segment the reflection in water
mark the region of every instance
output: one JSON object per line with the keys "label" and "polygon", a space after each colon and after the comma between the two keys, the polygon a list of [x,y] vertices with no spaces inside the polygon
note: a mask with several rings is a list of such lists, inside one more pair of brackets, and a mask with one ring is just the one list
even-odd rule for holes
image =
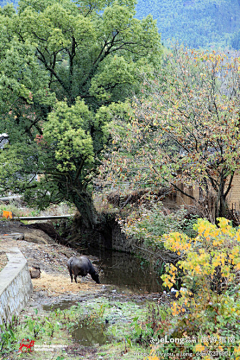
{"label": "reflection in water", "polygon": [[146,263],[142,263],[141,260],[132,255],[127,253],[123,253],[115,251],[107,251],[103,249],[95,249],[89,253],[99,258],[99,261],[93,262],[101,269],[100,274],[100,279],[101,283],[106,284],[112,284],[117,286],[121,290],[128,289],[132,291],[137,293],[152,292],[158,292],[162,291],[161,284],[161,280],[151,268]]}
{"label": "reflection in water", "polygon": [[104,329],[101,328],[96,326],[83,324],[80,324],[80,325],[74,328],[71,332],[73,339],[78,341],[81,345],[86,346],[91,346],[97,344],[102,345],[106,343],[107,339],[106,335],[104,333]]}
{"label": "reflection in water", "polygon": [[56,302],[50,305],[43,305],[43,310],[48,311],[53,311],[57,309],[58,309],[62,310],[71,308],[72,306],[76,306],[77,304],[77,302],[75,301],[64,300],[62,301]]}
{"label": "reflection in water", "polygon": [[[150,267],[139,259],[130,254],[103,250],[95,250],[84,254],[87,255],[91,254],[95,256],[100,260],[93,261],[94,264],[100,268],[100,280],[102,284],[112,284],[119,291],[138,293],[153,292],[162,292],[160,277],[157,277],[156,273],[150,269]],[[80,323],[71,331],[73,339],[84,346],[92,346],[97,344],[102,345],[107,342],[107,338],[104,333],[105,327],[101,327],[101,325],[93,324]],[[53,310],[57,308],[65,309],[77,303],[73,301],[61,301],[63,302],[56,303],[50,306],[43,306],[44,310]]]}

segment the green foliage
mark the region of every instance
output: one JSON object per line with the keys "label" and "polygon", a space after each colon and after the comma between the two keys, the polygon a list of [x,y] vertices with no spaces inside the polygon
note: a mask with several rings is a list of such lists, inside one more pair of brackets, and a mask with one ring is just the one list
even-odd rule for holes
{"label": "green foliage", "polygon": [[150,0],[139,0],[136,8],[138,17],[141,18],[151,13],[157,21],[159,31],[161,32],[164,43],[167,44],[173,39],[191,48],[208,48],[216,47],[229,48],[231,45],[231,38],[235,36],[235,33],[239,31],[240,11],[240,5],[238,0],[231,0],[231,6],[229,6],[229,0],[164,0],[160,1],[162,2]]}
{"label": "green foliage", "polygon": [[[136,359],[136,352],[140,358],[147,355],[149,346],[147,339],[147,333],[151,336],[151,327],[155,325],[146,325],[146,320],[154,322],[154,313],[159,320],[160,315],[165,316],[162,310],[157,307],[145,306],[145,304],[137,304],[126,299],[122,302],[110,300],[104,296],[94,299],[89,299],[85,302],[64,310],[57,309],[53,311],[49,311],[47,316],[42,314],[40,321],[37,310],[34,315],[25,317],[18,326],[14,327],[14,332],[18,339],[28,338],[35,340],[34,335],[34,329],[36,330],[37,322],[42,327],[36,338],[36,343],[38,346],[51,344],[56,345],[60,344],[64,345],[68,344],[69,348],[65,351],[60,349],[55,349],[54,359],[68,359],[72,358],[71,346],[80,345],[74,339],[73,332],[78,328],[82,327],[93,330],[95,338],[99,333],[99,340],[103,337],[107,337],[107,344],[94,347],[95,353],[94,357],[102,357],[105,359],[115,359],[123,351],[126,359]],[[15,353],[19,348],[19,344],[12,343],[12,351],[9,355],[9,358],[14,359],[23,356]],[[28,358],[35,358],[36,354],[23,355]],[[41,359],[49,355],[45,353],[39,355]],[[53,333],[53,338],[51,335],[51,329],[56,329]],[[143,342],[139,341],[142,332]],[[106,320],[108,320],[108,324],[106,326]],[[163,319],[162,323],[165,323]]]}
{"label": "green foliage", "polygon": [[181,228],[182,232],[184,232],[187,236],[191,237],[195,237],[197,235],[196,230],[193,229],[196,227],[194,227],[198,220],[199,216],[197,215],[193,215],[189,214],[191,215],[186,216],[183,221]]}
{"label": "green foliage", "polygon": [[170,309],[163,305],[155,304],[150,302],[147,306],[147,312],[143,318],[135,317],[132,322],[133,330],[133,337],[132,335],[134,341],[139,343],[144,346],[148,347],[156,341],[156,342],[169,330],[171,322],[170,321],[171,317],[171,313]]}
{"label": "green foliage", "polygon": [[[239,50],[239,20],[240,6],[238,0],[231,0],[231,7],[228,0],[163,0],[160,2],[156,0],[139,0],[136,2],[136,18],[141,19],[152,13],[157,22],[159,31],[162,35],[163,42],[167,45],[172,39],[184,44],[189,47],[194,48],[208,48],[212,47],[219,48],[228,48],[232,46],[235,49]],[[96,9],[103,10],[107,1],[97,1],[91,2],[91,9],[88,5],[88,1],[82,1],[80,2],[72,1],[76,4],[78,4],[81,11],[84,16],[90,12],[92,12]],[[35,1],[31,3],[35,10],[44,10],[43,2]],[[125,24],[125,14],[123,11],[119,17],[119,23]],[[132,11],[134,8],[134,1],[129,1],[127,5]],[[7,0],[0,0],[0,7],[7,4]],[[12,3],[17,7],[18,1],[13,0]],[[112,11],[107,13],[107,16],[112,16]],[[121,5],[126,2],[117,2]],[[20,3],[23,9],[22,3]]]}
{"label": "green foliage", "polygon": [[[178,252],[181,257],[176,266],[172,265],[167,268],[168,273],[162,276],[165,286],[170,288],[175,285],[178,279],[179,269],[182,270],[181,280],[183,288],[176,294],[177,299],[171,305],[172,318],[170,322],[176,325],[172,337],[184,340],[184,350],[195,353],[201,351],[228,351],[228,358],[238,358],[240,353],[239,342],[240,326],[238,321],[240,310],[239,288],[240,250],[239,252],[240,231],[231,227],[230,222],[223,218],[219,218],[219,227],[210,223],[205,219],[199,219],[195,227],[197,234],[196,238],[192,239],[182,233],[172,233],[165,236],[165,247],[172,251]],[[174,345],[161,343],[156,347],[156,351],[165,351],[171,347],[171,351],[178,355],[182,350],[182,344],[175,341]],[[195,341],[187,342],[188,338]]]}
{"label": "green foliage", "polygon": [[[94,160],[94,155],[93,140],[90,133],[91,127],[94,125],[92,120],[94,116],[89,110],[82,100],[77,99],[75,104],[70,107],[64,102],[59,102],[52,113],[49,116],[49,121],[44,128],[43,136],[47,153],[53,149],[55,155],[51,157],[56,159],[55,168],[61,172],[66,172],[77,171],[79,165],[85,158],[85,172],[89,166],[91,166]],[[100,137],[104,142],[103,133]],[[99,145],[100,148],[102,144],[95,144],[95,146]]]}
{"label": "green foliage", "polygon": [[237,32],[237,34],[236,32],[232,38],[231,44],[234,49],[239,50],[240,50],[240,31]]}
{"label": "green foliage", "polygon": [[[141,96],[136,96],[132,102],[132,109],[129,113],[130,122],[117,118],[112,122],[111,131],[115,148],[111,155],[106,156],[105,165],[102,170],[107,186],[111,178],[111,189],[122,191],[127,188],[149,188],[154,189],[160,186],[169,188],[191,198],[192,204],[201,211],[203,217],[208,216],[213,223],[218,216],[226,216],[227,210],[227,196],[229,195],[234,177],[240,167],[239,124],[239,60],[237,56],[229,58],[224,54],[189,50],[182,47],[176,47],[166,57],[160,72],[155,72],[153,78],[144,75],[144,83]],[[201,194],[197,191],[191,193],[191,188],[196,189],[201,189]],[[119,136],[119,127],[121,131]]]}
{"label": "green foliage", "polygon": [[1,332],[0,335],[1,342],[0,349],[0,355],[4,355],[10,352],[14,349],[16,341],[17,341],[16,335],[14,331],[15,321],[13,317],[11,324],[7,325],[6,324],[0,325]]}
{"label": "green foliage", "polygon": [[[0,131],[9,134],[9,142],[0,153],[0,180],[3,190],[11,189],[17,193],[24,193],[25,200],[42,208],[46,207],[50,202],[57,203],[67,200],[75,204],[84,217],[86,225],[93,226],[97,221],[97,215],[92,203],[91,194],[92,189],[91,184],[93,176],[97,173],[100,162],[100,152],[109,142],[108,126],[113,110],[126,107],[121,103],[135,91],[139,91],[141,81],[140,73],[144,68],[146,72],[153,66],[158,65],[161,54],[160,36],[157,31],[156,24],[150,15],[141,21],[135,18],[135,0],[115,1],[79,1],[75,3],[69,0],[57,1],[20,0],[17,13],[12,7],[4,7],[0,13],[1,28],[0,33],[0,71],[2,75],[0,81]],[[41,181],[36,181],[36,175],[41,175]]]}
{"label": "green foliage", "polygon": [[183,226],[185,222],[184,216],[186,215],[186,210],[183,208],[174,212],[167,214],[165,208],[161,202],[156,203],[152,200],[146,205],[141,205],[136,209],[133,208],[129,215],[123,219],[119,219],[119,222],[123,231],[129,236],[132,236],[137,239],[143,240],[145,244],[154,247],[158,245],[161,247],[162,246],[159,242],[163,234],[171,232],[180,230]]}

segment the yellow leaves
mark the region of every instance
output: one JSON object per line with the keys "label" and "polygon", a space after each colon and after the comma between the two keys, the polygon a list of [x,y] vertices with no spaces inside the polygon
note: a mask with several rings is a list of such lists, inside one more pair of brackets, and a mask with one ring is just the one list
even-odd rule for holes
{"label": "yellow leaves", "polygon": [[225,218],[219,218],[217,219],[219,222],[218,226],[219,224],[219,226],[222,230],[225,229],[229,229],[232,227],[228,224],[230,224],[230,220],[229,220]]}
{"label": "yellow leaves", "polygon": [[240,360],[240,344],[239,346],[234,348],[234,355],[236,356],[236,360]]}
{"label": "yellow leaves", "polygon": [[240,229],[239,229],[236,234],[236,239],[239,243],[240,241]]}
{"label": "yellow leaves", "polygon": [[217,235],[216,234],[217,229],[216,226],[210,223],[205,219],[199,219],[197,224],[195,226],[195,230],[197,230],[199,235],[199,236],[203,236],[208,237],[209,235],[213,236]]}
{"label": "yellow leaves", "polygon": [[179,305],[175,302],[173,302],[171,309],[173,317],[174,316],[178,315],[182,312],[185,312],[185,309],[181,306]]}
{"label": "yellow leaves", "polygon": [[240,270],[240,260],[237,265],[236,264],[235,268],[237,271]]}
{"label": "yellow leaves", "polygon": [[168,272],[170,272],[168,273],[175,276],[175,275],[177,271],[177,268],[172,264],[170,264],[169,268],[170,266],[170,268]]}
{"label": "yellow leaves", "polygon": [[190,249],[191,247],[191,240],[187,235],[179,233],[180,232],[174,232],[163,236],[163,238],[165,241],[165,247],[170,250],[177,252],[179,256],[181,253],[182,250],[183,252]]}
{"label": "yellow leaves", "polygon": [[174,284],[170,281],[169,277],[166,276],[165,279],[163,276],[162,278],[164,279],[163,286],[168,287],[170,289],[173,285]]}
{"label": "yellow leaves", "polygon": [[222,276],[224,276],[224,277],[229,279],[230,281],[230,279],[232,276],[233,275],[229,272],[231,271],[230,266],[225,265],[225,266],[222,267]]}
{"label": "yellow leaves", "polygon": [[[191,240],[182,234],[176,233],[165,235],[166,242],[171,249],[177,249],[176,252],[181,251],[183,255],[183,260],[179,261],[175,266],[170,266],[166,269],[168,273],[165,277],[165,284],[170,288],[179,275],[178,272],[181,268],[181,275],[183,282],[182,289],[178,292],[182,295],[171,306],[171,312],[174,317],[174,321],[178,322],[183,318],[183,313],[187,311],[187,325],[195,322],[199,324],[209,321],[211,315],[213,319],[212,325],[219,325],[218,318],[230,320],[234,318],[238,319],[239,315],[239,305],[234,298],[230,297],[226,292],[220,295],[213,291],[211,285],[216,283],[216,276],[223,277],[229,285],[235,278],[235,273],[240,270],[240,250],[239,246],[240,232],[232,228],[227,219],[221,219],[219,229],[205,220],[200,220],[198,224],[198,230],[200,227],[201,236]],[[227,342],[221,341],[221,331],[219,331],[219,326],[216,326],[216,334],[212,333],[209,338],[216,342],[210,340],[211,348],[209,346],[209,341],[203,339],[194,345],[193,351],[205,360],[210,359],[207,351],[212,350],[221,352],[230,351],[230,346]],[[236,345],[234,352],[235,358],[240,360],[240,346]],[[193,297],[190,296],[190,290],[194,282],[195,288]],[[206,339],[208,335],[202,337]]]}
{"label": "yellow leaves", "polygon": [[202,272],[200,265],[198,265],[195,267],[195,271],[197,274],[201,274]]}
{"label": "yellow leaves", "polygon": [[[181,277],[183,281],[183,288],[179,292],[181,296],[177,303],[173,303],[171,309],[173,316],[178,316],[190,308],[195,310],[194,317],[200,320],[206,309],[216,314],[215,306],[211,305],[219,301],[216,295],[212,289],[211,284],[216,281],[216,275],[226,279],[229,285],[236,279],[236,274],[240,269],[240,250],[239,246],[240,234],[240,230],[237,231],[231,227],[230,222],[226,219],[221,218],[219,221],[219,228],[209,222],[205,219],[199,219],[195,227],[198,232],[198,236],[194,239],[190,239],[184,234],[176,232],[164,236],[166,248],[178,254],[182,253],[182,260],[178,261],[177,265],[166,268],[166,273],[161,277],[164,281],[163,285],[170,289],[175,283],[180,275],[179,270],[181,270]],[[228,300],[226,304],[222,303],[221,311],[225,313],[230,311],[229,316],[236,312],[234,303],[229,305]],[[192,298],[190,291],[193,281],[197,289],[198,302],[195,302],[195,294]],[[198,343],[197,347],[199,352],[204,350],[204,346]],[[217,270],[220,273],[216,274]]]}
{"label": "yellow leaves", "polygon": [[240,345],[238,347],[234,349],[235,356],[236,355],[238,355],[239,356],[238,359],[240,359]]}
{"label": "yellow leaves", "polygon": [[229,255],[230,260],[231,258],[231,262],[234,266],[235,264],[235,270],[240,270],[240,251],[239,246],[235,246],[237,247],[234,247]]}
{"label": "yellow leaves", "polygon": [[206,349],[205,348],[203,345],[199,344],[198,343],[195,347],[195,351],[198,352],[202,352]]}
{"label": "yellow leaves", "polygon": [[237,246],[233,248],[230,255],[231,258],[234,258],[239,255],[239,247]]}
{"label": "yellow leaves", "polygon": [[222,255],[223,254],[220,254],[214,258],[212,262],[213,267],[215,268],[220,265],[224,265],[224,259]]}

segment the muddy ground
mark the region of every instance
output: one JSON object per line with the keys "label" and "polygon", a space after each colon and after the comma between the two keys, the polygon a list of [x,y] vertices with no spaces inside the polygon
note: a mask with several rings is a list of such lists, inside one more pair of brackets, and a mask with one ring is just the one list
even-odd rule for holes
{"label": "muddy ground", "polygon": [[[64,300],[76,300],[81,296],[97,294],[103,290],[105,290],[105,286],[96,284],[92,279],[90,275],[84,278],[78,278],[78,283],[72,283],[67,268],[67,260],[74,255],[79,256],[82,254],[70,248],[57,243],[45,233],[43,231],[29,228],[16,221],[0,221],[0,255],[3,266],[5,262],[5,253],[11,246],[17,246],[21,251],[27,260],[29,268],[33,266],[39,266],[41,270],[41,275],[39,279],[32,279],[33,286],[34,290],[29,303],[29,307],[40,307]],[[90,256],[90,258],[94,265],[94,257]]]}
{"label": "muddy ground", "polygon": [[[28,305],[20,315],[19,319],[22,321],[26,315],[32,316],[37,308],[39,314],[45,315],[47,310],[49,310],[53,307],[62,309],[78,302],[85,302],[95,298],[106,297],[114,301],[124,301],[133,300],[140,303],[150,300],[158,302],[162,295],[154,293],[148,294],[135,294],[132,292],[121,292],[118,288],[113,285],[103,284],[96,284],[92,279],[90,275],[84,278],[78,278],[78,283],[72,283],[67,268],[67,262],[70,257],[74,255],[81,255],[81,251],[77,251],[71,248],[58,243],[41,230],[22,225],[19,221],[0,221],[0,258],[4,261],[5,253],[12,247],[17,246],[21,251],[27,260],[29,268],[35,265],[40,267],[41,271],[41,276],[37,279],[32,279],[33,287],[33,292],[29,300]],[[79,359],[87,359],[92,360],[102,358],[96,355],[98,350],[96,346],[87,347],[81,346],[77,343],[73,343],[67,350],[68,357],[72,354],[77,355]],[[99,272],[101,282],[101,275],[103,270],[97,268],[96,264],[98,259],[92,256],[88,256]],[[119,360],[122,356],[117,355],[110,358]],[[5,359],[12,359],[8,355]],[[136,357],[136,359],[143,359],[143,357]],[[52,357],[46,357],[46,359],[52,359]]]}
{"label": "muddy ground", "polygon": [[[141,302],[144,299],[156,299],[161,295],[157,294],[137,294],[131,293],[120,294],[116,288],[112,285],[104,284],[97,284],[92,280],[90,275],[84,278],[78,277],[78,283],[71,283],[67,267],[67,261],[72,255],[80,256],[81,252],[57,243],[43,231],[26,226],[17,221],[0,221],[0,258],[4,257],[3,262],[5,259],[5,253],[11,246],[17,246],[21,251],[27,260],[29,268],[35,265],[39,266],[41,270],[41,278],[32,280],[34,290],[29,303],[29,309],[34,308],[41,308],[45,305],[49,305],[67,301],[84,301],[85,298],[94,297],[104,293],[109,294],[113,297],[120,297],[134,299]],[[102,270],[97,268],[96,263],[98,259],[92,256],[88,256],[99,272],[101,282],[101,274]]]}

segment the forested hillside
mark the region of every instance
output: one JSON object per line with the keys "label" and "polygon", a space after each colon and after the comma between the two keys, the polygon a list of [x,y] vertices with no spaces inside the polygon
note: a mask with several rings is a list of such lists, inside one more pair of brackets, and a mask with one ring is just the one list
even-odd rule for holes
{"label": "forested hillside", "polygon": [[[240,49],[240,0],[138,0],[136,11],[136,17],[141,19],[151,13],[157,21],[158,29],[161,34],[163,42],[167,44],[173,39],[188,46],[194,48],[205,47],[218,47]],[[0,0],[0,6],[4,6],[8,0]],[[15,6],[17,6],[17,0],[12,0]]]}
{"label": "forested hillside", "polygon": [[238,40],[240,27],[240,0],[152,0],[138,0],[137,8],[137,15],[140,19],[150,13],[157,19],[157,24],[163,40],[166,43],[168,39],[175,39],[186,44],[187,46],[195,48],[201,47],[220,46],[225,47],[232,46],[238,50],[240,45]]}

